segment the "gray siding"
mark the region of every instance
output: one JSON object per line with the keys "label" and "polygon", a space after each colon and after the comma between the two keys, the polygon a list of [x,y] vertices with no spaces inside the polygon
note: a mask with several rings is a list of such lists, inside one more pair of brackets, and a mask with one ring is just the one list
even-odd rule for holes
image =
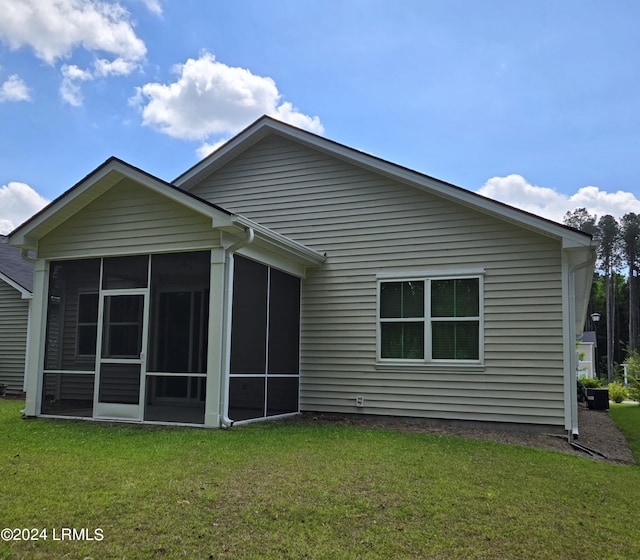
{"label": "gray siding", "polygon": [[6,384],[11,392],[22,391],[23,387],[25,364],[28,316],[28,300],[21,299],[21,293],[0,279],[0,384]]}
{"label": "gray siding", "polygon": [[[269,136],[192,189],[192,193],[241,214],[328,255],[322,268],[310,270],[303,286],[302,313],[301,409],[309,411],[356,412],[450,419],[483,420],[564,425],[560,242],[556,241],[358,167],[277,136]],[[389,367],[376,364],[376,273],[396,271],[424,271],[437,267],[486,268],[485,291],[484,367]],[[365,397],[365,408],[354,407],[357,394]]]}
{"label": "gray siding", "polygon": [[145,188],[125,179],[70,218],[40,241],[37,256],[44,258],[57,258],[122,254],[136,254],[210,248],[218,243],[219,233],[213,231],[211,219],[203,216]]}

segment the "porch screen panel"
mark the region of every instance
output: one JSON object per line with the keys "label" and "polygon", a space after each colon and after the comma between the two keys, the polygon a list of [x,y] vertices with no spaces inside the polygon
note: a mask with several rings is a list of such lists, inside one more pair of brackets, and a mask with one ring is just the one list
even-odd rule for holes
{"label": "porch screen panel", "polygon": [[135,256],[117,257],[105,258],[103,264],[103,289],[118,289],[141,288],[147,287],[148,279],[148,255],[137,255]]}
{"label": "porch screen panel", "polygon": [[159,375],[146,375],[146,398],[144,414],[144,420],[150,421],[197,424],[204,424],[206,385],[206,378],[201,377],[181,375],[177,376]]}
{"label": "porch screen panel", "polygon": [[235,421],[246,420],[297,412],[299,408],[298,390],[299,380],[300,306],[300,279],[265,265],[237,256],[235,258],[229,396],[229,417]]}
{"label": "porch screen panel", "polygon": [[95,370],[95,362],[98,310],[98,296],[100,281],[100,259],[78,260],[52,262],[50,266],[47,310],[44,370]]}
{"label": "porch screen panel", "polygon": [[262,377],[236,377],[230,379],[229,394],[229,417],[236,421],[265,417],[265,376]]}
{"label": "porch screen panel", "polygon": [[94,383],[95,374],[61,373],[45,373],[43,377],[42,398],[42,405],[41,410],[42,414],[84,417],[91,417],[93,413]]}
{"label": "porch screen panel", "polygon": [[267,311],[268,269],[265,265],[235,255],[234,262],[232,328],[230,370],[231,374],[261,374],[265,373],[266,351]]}
{"label": "porch screen panel", "polygon": [[210,251],[154,255],[151,264],[151,312],[150,333],[148,345],[148,371],[154,372],[189,373],[206,373],[209,294],[210,260]]}
{"label": "porch screen panel", "polygon": [[140,377],[141,373],[139,364],[113,364],[107,363],[101,365],[100,375],[99,401],[106,403],[139,404],[140,386]]}
{"label": "porch screen panel", "polygon": [[299,339],[300,317],[300,279],[280,271],[272,269],[270,279],[269,310],[268,366],[268,374],[299,374]]}
{"label": "porch screen panel", "polygon": [[296,376],[289,376],[285,377],[268,377],[267,400],[267,409],[266,416],[273,416],[283,414],[298,412],[299,406],[299,378]]}

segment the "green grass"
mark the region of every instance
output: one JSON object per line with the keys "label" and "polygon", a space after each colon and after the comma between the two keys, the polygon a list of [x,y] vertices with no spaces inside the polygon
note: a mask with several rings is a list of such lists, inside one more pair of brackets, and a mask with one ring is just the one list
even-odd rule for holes
{"label": "green grass", "polygon": [[623,432],[636,461],[640,464],[640,407],[637,403],[633,404],[619,404],[611,403],[610,410],[610,415],[613,419],[617,427]]}
{"label": "green grass", "polygon": [[[228,559],[529,559],[640,558],[640,467],[605,463],[549,451],[425,434],[400,433],[348,426],[306,425],[285,422],[255,424],[224,431],[152,427],[49,420],[21,420],[18,415],[22,402],[0,400],[0,527],[49,529],[48,540],[0,543],[0,559],[149,559],[153,558]],[[103,541],[53,541],[53,529],[101,529]]]}

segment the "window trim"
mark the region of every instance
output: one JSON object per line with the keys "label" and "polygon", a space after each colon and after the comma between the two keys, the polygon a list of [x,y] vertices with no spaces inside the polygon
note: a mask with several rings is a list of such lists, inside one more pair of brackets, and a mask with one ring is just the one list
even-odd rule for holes
{"label": "window trim", "polygon": [[[391,273],[377,274],[376,279],[376,361],[377,365],[386,366],[400,365],[409,366],[480,366],[484,365],[484,283],[485,269],[480,270],[460,270],[456,271],[448,270]],[[431,313],[431,282],[438,280],[457,280],[459,279],[478,279],[479,313],[478,317],[462,318],[432,318]],[[478,321],[479,331],[479,346],[478,359],[469,360],[443,359],[432,359],[432,323],[443,320],[467,322]],[[382,348],[381,325],[385,323],[406,322],[424,322],[424,359],[385,358],[381,356]],[[424,312],[423,317],[411,318],[381,318],[381,300],[382,284],[389,282],[411,282],[416,282],[420,281],[424,282]]]}

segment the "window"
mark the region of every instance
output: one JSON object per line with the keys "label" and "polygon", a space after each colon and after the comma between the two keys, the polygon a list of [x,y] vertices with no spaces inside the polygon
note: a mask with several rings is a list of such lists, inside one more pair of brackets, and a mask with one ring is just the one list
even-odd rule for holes
{"label": "window", "polygon": [[467,361],[478,362],[481,358],[481,278],[475,277],[397,280],[380,282],[379,293],[379,355],[382,360],[444,361]]}

